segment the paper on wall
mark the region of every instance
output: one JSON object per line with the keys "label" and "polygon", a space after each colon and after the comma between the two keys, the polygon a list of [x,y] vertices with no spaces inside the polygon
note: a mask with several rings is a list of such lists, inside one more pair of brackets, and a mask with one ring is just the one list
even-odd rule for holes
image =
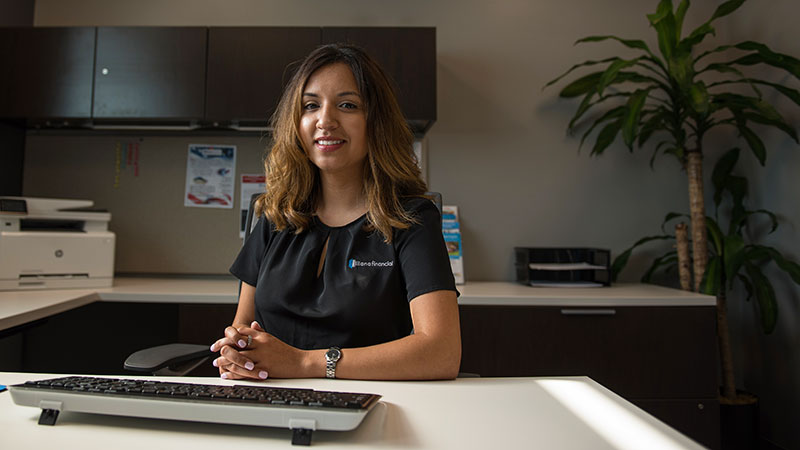
{"label": "paper on wall", "polygon": [[184,201],[184,207],[221,208],[232,209],[234,201],[236,149],[236,145],[214,145],[190,144],[188,151]]}

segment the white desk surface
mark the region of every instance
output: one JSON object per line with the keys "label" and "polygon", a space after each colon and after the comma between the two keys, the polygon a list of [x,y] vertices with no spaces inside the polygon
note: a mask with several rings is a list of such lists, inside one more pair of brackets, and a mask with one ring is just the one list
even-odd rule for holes
{"label": "white desk surface", "polygon": [[[701,449],[699,445],[587,377],[559,377],[555,378],[471,378],[432,382],[380,382],[314,379],[302,380],[267,380],[269,385],[382,394],[382,400],[356,430],[345,432],[314,431],[311,448],[340,449],[364,448],[445,449]],[[14,405],[8,392],[0,393],[0,447],[10,449],[24,448],[93,449],[151,449],[294,448],[290,443],[291,433],[286,429],[250,427],[61,412],[55,426],[37,425],[40,409]],[[0,373],[0,384],[9,385],[62,375],[22,373]],[[172,378],[176,381],[212,384],[243,384],[214,378]]]}
{"label": "white desk surface", "polygon": [[[237,303],[238,281],[226,279],[116,277],[111,288],[47,290],[0,291],[0,331],[97,301],[161,303],[194,303],[233,304]],[[715,306],[715,297],[647,284],[616,284],[610,287],[594,288],[536,288],[510,282],[470,282],[457,287],[461,294],[458,304],[467,305],[598,307],[644,306]]]}

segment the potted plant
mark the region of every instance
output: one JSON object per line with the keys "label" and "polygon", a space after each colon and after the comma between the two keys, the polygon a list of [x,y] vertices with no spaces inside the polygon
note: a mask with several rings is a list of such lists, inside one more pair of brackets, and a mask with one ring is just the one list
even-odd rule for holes
{"label": "potted plant", "polygon": [[[715,34],[713,23],[737,10],[746,0],[730,0],[719,5],[709,19],[689,33],[683,33],[683,25],[689,6],[689,0],[683,0],[675,8],[670,0],[660,0],[654,14],[646,16],[656,33],[659,53],[654,52],[643,40],[621,38],[613,35],[593,36],[580,39],[575,44],[614,40],[639,54],[633,58],[612,57],[587,61],[575,65],[545,86],[550,86],[577,70],[597,66],[603,67],[569,82],[559,93],[562,98],[582,98],[568,126],[571,133],[583,122],[591,123],[582,136],[580,146],[593,135],[592,155],[600,155],[620,136],[630,151],[647,146],[651,139],[659,138],[653,149],[651,165],[660,153],[676,158],[687,175],[689,196],[690,239],[687,235],[681,242],[691,242],[691,256],[684,255],[683,288],[717,293],[717,311],[723,380],[721,403],[736,403],[743,400],[736,393],[727,323],[725,289],[709,291],[709,286],[723,286],[716,277],[723,272],[733,276],[731,263],[723,257],[716,262],[714,248],[708,249],[706,213],[703,184],[704,138],[710,130],[723,126],[736,131],[762,165],[766,162],[767,148],[752,125],[771,127],[781,130],[798,143],[797,132],[762,95],[763,89],[774,90],[800,106],[800,91],[745,74],[749,66],[772,66],[800,79],[800,59],[775,52],[762,43],[748,41],[701,50],[701,45],[707,36]],[[751,285],[763,318],[774,314],[774,296],[765,278],[754,275]],[[717,190],[740,193],[741,187],[731,185]],[[727,182],[736,183],[742,180],[728,173]],[[683,237],[685,228],[677,226],[676,236]],[[596,115],[589,120],[581,121],[591,111]],[[728,153],[728,161],[734,160],[733,153]],[[775,259],[775,253],[762,250]],[[672,261],[670,256],[658,263]],[[714,228],[713,239],[718,237]]]}
{"label": "potted plant", "polygon": [[[706,217],[706,229],[710,239],[707,271],[701,282],[700,291],[717,297],[719,335],[723,364],[723,381],[725,385],[720,399],[723,406],[722,417],[725,427],[722,437],[723,448],[755,448],[757,436],[757,398],[751,394],[735,389],[729,334],[724,310],[730,293],[736,283],[740,283],[746,293],[746,300],[755,299],[763,332],[769,334],[774,330],[777,322],[778,309],[773,284],[761,269],[772,262],[800,286],[800,265],[788,259],[778,249],[758,244],[758,236],[764,221],[769,225],[769,234],[778,228],[777,216],[768,210],[747,208],[748,179],[733,173],[740,157],[740,148],[729,149],[717,162],[712,173],[714,215]],[[666,215],[661,227],[662,234],[644,237],[614,259],[611,271],[613,280],[624,269],[632,252],[639,247],[656,240],[675,241],[674,248],[655,258],[641,279],[649,283],[656,272],[680,272],[680,266],[685,258],[680,258],[681,246],[688,254],[688,243],[680,240],[680,231],[669,235],[666,225],[687,215],[672,212]],[[732,394],[724,389],[733,389]]]}

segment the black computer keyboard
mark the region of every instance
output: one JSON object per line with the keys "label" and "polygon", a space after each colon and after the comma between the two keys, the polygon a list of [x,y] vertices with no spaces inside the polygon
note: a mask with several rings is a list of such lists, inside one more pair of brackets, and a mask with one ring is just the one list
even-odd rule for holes
{"label": "black computer keyboard", "polygon": [[350,430],[356,428],[367,413],[382,396],[373,394],[247,385],[226,386],[131,379],[104,378],[84,376],[71,376],[37,381],[10,386],[13,401],[19,405],[39,407],[43,410],[39,420],[39,424],[54,425],[60,411],[71,411],[141,417],[267,426],[286,427],[294,429],[293,443],[309,445],[313,429],[336,430]]}

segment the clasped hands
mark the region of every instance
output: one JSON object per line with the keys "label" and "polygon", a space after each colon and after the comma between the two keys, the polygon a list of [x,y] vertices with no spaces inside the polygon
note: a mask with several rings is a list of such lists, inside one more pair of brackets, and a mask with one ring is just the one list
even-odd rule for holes
{"label": "clasped hands", "polygon": [[220,377],[226,379],[251,379],[262,380],[268,377],[279,378],[288,378],[303,377],[303,364],[305,352],[287,344],[263,330],[257,322],[253,321],[250,326],[228,326],[224,332],[225,336],[212,344],[210,348],[212,352],[219,352],[220,356],[212,361],[213,365],[219,369]]}

